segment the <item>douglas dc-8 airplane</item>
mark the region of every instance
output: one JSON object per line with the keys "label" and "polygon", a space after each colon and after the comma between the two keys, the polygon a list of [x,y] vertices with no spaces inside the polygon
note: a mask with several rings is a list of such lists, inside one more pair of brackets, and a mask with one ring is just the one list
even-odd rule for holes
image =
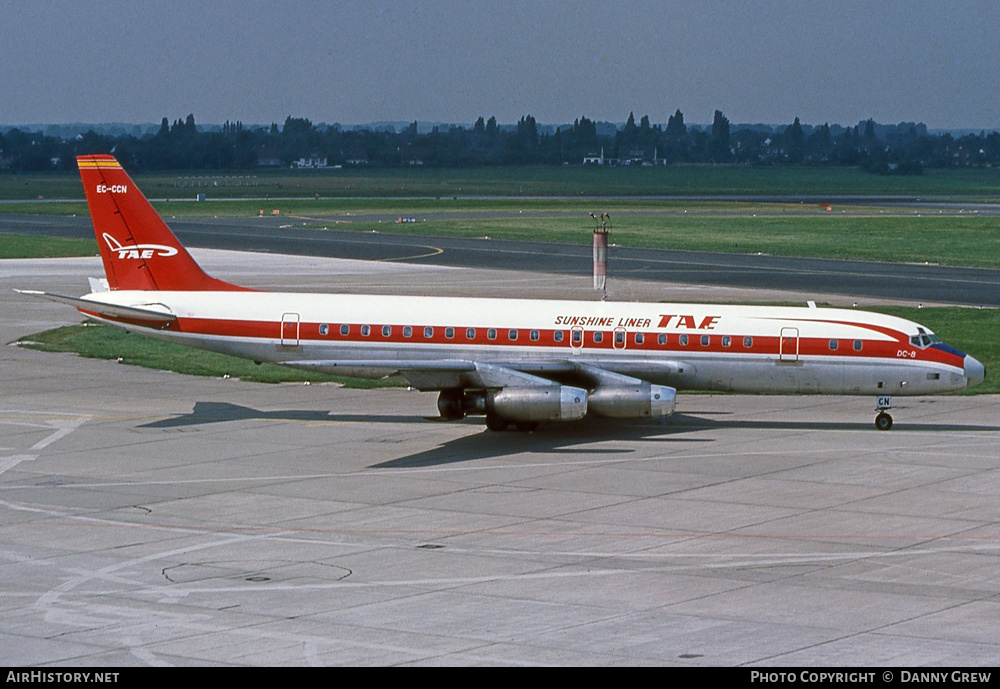
{"label": "douglas dc-8 airplane", "polygon": [[260,292],[227,283],[204,274],[112,155],[90,155],[77,158],[109,288],[77,298],[41,292],[31,293],[68,304],[96,320],[161,339],[254,360],[371,379],[400,374],[420,391],[439,391],[438,408],[445,420],[485,414],[488,429],[500,431],[512,423],[520,430],[534,429],[540,421],[578,420],[588,413],[614,418],[665,417],[674,412],[677,389],[763,393],[875,395],[877,429],[891,428],[891,395],[926,395],[961,389],[982,382],[985,368],[978,360],[946,344],[920,324],[887,315],[827,308],[424,297]]}

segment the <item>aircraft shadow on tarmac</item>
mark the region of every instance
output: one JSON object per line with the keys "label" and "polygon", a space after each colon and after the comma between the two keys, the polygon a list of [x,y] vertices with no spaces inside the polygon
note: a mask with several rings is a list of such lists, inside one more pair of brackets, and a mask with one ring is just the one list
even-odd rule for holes
{"label": "aircraft shadow on tarmac", "polygon": [[[843,423],[819,421],[759,421],[704,418],[706,414],[725,417],[727,412],[698,412],[696,416],[677,412],[665,421],[635,419],[619,420],[598,418],[577,422],[542,425],[538,431],[529,433],[511,432],[496,433],[487,431],[464,436],[444,443],[439,447],[375,465],[371,468],[415,468],[512,455],[523,452],[537,454],[602,455],[612,462],[617,455],[623,458],[633,452],[633,448],[590,447],[601,442],[628,442],[703,443],[715,441],[713,436],[681,437],[685,434],[715,430],[801,430],[852,433],[881,433],[870,423]],[[898,425],[890,433],[962,431],[999,431],[1000,426],[916,423],[910,426]],[[471,419],[470,426],[481,423]]]}
{"label": "aircraft shadow on tarmac", "polygon": [[[681,437],[686,434],[714,430],[795,430],[879,433],[870,423],[790,420],[737,420],[728,412],[676,413],[668,419],[660,420],[588,418],[580,422],[543,424],[538,431],[528,433],[512,431],[498,433],[484,430],[481,419],[471,418],[456,422],[444,422],[436,417],[389,415],[343,414],[318,410],[288,410],[264,411],[224,402],[196,402],[191,413],[144,424],[141,428],[166,429],[238,421],[285,421],[319,423],[339,422],[408,424],[445,423],[462,427],[469,433],[445,442],[435,448],[374,465],[371,468],[412,468],[440,465],[513,455],[524,452],[555,455],[603,455],[609,459],[629,454],[634,450],[626,448],[591,447],[599,443],[618,441],[637,442],[712,442],[714,437]],[[900,422],[888,433],[927,432],[997,432],[1000,426]]]}
{"label": "aircraft shadow on tarmac", "polygon": [[226,422],[257,420],[277,420],[315,422],[330,421],[329,414],[323,411],[307,410],[292,410],[262,411],[247,407],[223,402],[196,402],[193,410],[189,413],[141,425],[140,428],[174,428]]}

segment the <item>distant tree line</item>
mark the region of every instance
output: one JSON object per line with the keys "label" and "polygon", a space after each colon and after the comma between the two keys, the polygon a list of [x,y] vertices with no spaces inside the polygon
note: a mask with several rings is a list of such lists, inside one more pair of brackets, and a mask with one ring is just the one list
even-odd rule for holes
{"label": "distant tree line", "polygon": [[499,125],[495,117],[479,118],[471,127],[451,125],[420,132],[416,121],[405,127],[349,127],[313,123],[303,118],[288,117],[282,125],[244,127],[241,122],[227,122],[220,127],[197,127],[193,115],[170,122],[164,117],[156,133],[100,134],[92,130],[72,136],[57,136],[13,128],[0,133],[0,170],[14,172],[73,170],[77,154],[112,152],[133,170],[218,170],[289,166],[301,161],[304,166],[455,167],[582,164],[607,165],[716,164],[764,165],[855,166],[875,173],[918,174],[925,168],[1000,166],[1000,132],[961,135],[931,135],[924,124],[910,123],[887,125],[868,120],[855,126],[801,124],[798,118],[788,125],[732,125],[721,111],[715,111],[712,126],[687,125],[679,109],[663,125],[651,124],[647,115],[637,122],[631,113],[623,127],[582,117],[567,126],[541,126],[528,114],[513,125]]}

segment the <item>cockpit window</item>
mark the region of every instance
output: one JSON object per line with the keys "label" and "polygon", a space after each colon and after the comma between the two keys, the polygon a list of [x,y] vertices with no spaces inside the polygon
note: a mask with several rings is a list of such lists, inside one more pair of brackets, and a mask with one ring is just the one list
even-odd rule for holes
{"label": "cockpit window", "polygon": [[911,346],[917,347],[922,349],[943,341],[941,339],[932,333],[927,333],[924,329],[919,328],[919,334],[909,337]]}

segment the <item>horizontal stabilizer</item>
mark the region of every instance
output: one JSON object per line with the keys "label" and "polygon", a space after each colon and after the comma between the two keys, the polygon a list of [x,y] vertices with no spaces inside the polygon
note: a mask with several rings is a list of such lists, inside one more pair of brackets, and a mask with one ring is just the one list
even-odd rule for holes
{"label": "horizontal stabilizer", "polygon": [[97,301],[32,290],[14,290],[19,293],[35,296],[52,301],[67,304],[77,309],[86,315],[120,323],[130,324],[162,329],[168,326],[177,319],[174,314],[152,308],[116,305]]}

